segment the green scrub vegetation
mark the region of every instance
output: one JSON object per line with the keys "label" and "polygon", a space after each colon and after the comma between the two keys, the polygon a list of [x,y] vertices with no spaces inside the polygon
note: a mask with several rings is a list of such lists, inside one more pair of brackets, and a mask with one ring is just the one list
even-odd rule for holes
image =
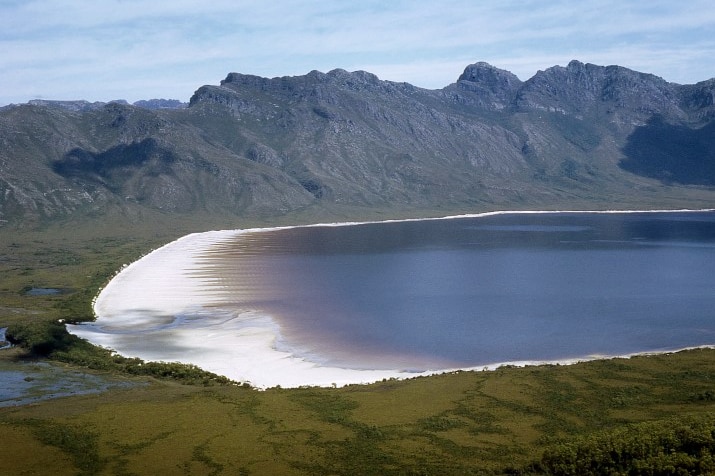
{"label": "green scrub vegetation", "polygon": [[60,461],[67,468],[54,474],[327,474],[705,474],[712,470],[715,427],[715,351],[704,349],[655,356],[597,361],[575,365],[505,368],[487,372],[464,372],[400,381],[395,380],[336,388],[271,389],[260,391],[236,385],[185,385],[169,380],[135,377],[136,384],[93,395],[83,395],[0,409],[0,431],[4,432],[0,455],[8,474],[42,474],[46,460]]}

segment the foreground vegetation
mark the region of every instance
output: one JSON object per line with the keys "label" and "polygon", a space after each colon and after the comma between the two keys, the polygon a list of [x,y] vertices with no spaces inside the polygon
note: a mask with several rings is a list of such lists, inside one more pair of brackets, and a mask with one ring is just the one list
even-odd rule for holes
{"label": "foreground vegetation", "polygon": [[[90,300],[116,269],[152,248],[194,229],[208,228],[207,223],[188,223],[148,229],[128,226],[100,229],[82,226],[6,234],[1,249],[0,325],[22,348],[0,352],[0,359],[7,361],[41,358],[99,375],[122,375],[135,384],[100,394],[75,396],[15,407],[0,408],[0,474],[104,474],[109,475],[170,474],[327,474],[715,474],[715,350],[703,349],[663,355],[591,362],[570,366],[503,368],[490,372],[460,372],[433,377],[340,388],[271,389],[260,392],[181,364],[150,364],[117,356],[66,334],[57,320],[80,321],[91,317]],[[59,295],[30,296],[24,291],[33,288],[63,289]]]}
{"label": "foreground vegetation", "polygon": [[0,409],[2,467],[6,474],[45,474],[50,464],[54,474],[314,474],[703,474],[713,471],[715,420],[715,351],[699,350],[669,355],[593,362],[580,365],[501,369],[493,372],[469,372],[340,388],[271,389],[261,392],[239,386],[190,386],[161,381],[91,396],[77,396],[20,407]]}

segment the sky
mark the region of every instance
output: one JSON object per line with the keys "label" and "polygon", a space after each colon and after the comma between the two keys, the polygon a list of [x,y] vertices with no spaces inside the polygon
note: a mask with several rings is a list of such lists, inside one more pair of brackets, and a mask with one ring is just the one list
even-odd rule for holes
{"label": "sky", "polygon": [[146,0],[0,0],[0,106],[34,99],[106,101],[163,98],[188,101],[194,91],[204,84],[219,84],[230,71],[267,77],[302,75],[314,70],[326,72],[336,68],[368,71],[384,79],[436,90],[455,82],[466,66],[483,60],[527,80],[538,71],[557,65],[565,66],[572,59],[605,66],[615,64],[656,75],[675,83],[690,84],[715,77],[715,11],[710,0],[359,0],[173,0],[169,2]]}

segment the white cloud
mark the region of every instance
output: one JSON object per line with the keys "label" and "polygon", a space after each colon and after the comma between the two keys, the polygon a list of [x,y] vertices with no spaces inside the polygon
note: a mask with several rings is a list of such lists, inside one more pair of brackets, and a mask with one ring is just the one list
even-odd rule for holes
{"label": "white cloud", "polygon": [[711,59],[715,46],[711,32],[715,30],[715,11],[706,0],[692,0],[688,2],[607,0],[589,2],[524,0],[481,1],[367,0],[360,2],[342,1],[288,0],[269,2],[246,0],[147,2],[140,0],[32,0],[24,2],[0,1],[0,104],[29,101],[35,95],[60,98],[85,97],[90,100],[106,100],[121,97],[131,100],[157,96],[172,96],[185,100],[204,82],[216,84],[230,71],[269,76],[304,74],[313,69],[325,71],[336,68],[369,70],[384,79],[410,82],[422,87],[439,88],[455,81],[466,65],[480,60],[516,73],[523,81],[542,69],[574,59],[599,64],[618,64],[683,83],[699,81],[715,76]]}

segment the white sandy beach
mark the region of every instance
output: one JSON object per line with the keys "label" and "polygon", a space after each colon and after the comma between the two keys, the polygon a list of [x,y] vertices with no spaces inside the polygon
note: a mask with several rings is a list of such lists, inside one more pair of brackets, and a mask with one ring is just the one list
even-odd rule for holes
{"label": "white sandy beach", "polygon": [[[250,309],[239,311],[222,306],[224,297],[217,277],[202,275],[202,259],[211,248],[232,240],[244,233],[279,229],[259,229],[214,231],[185,236],[158,249],[122,269],[99,294],[94,303],[96,322],[67,326],[70,332],[95,344],[112,349],[122,355],[153,361],[189,363],[240,382],[248,382],[256,388],[343,385],[357,383],[368,383],[391,378],[404,378],[457,370],[453,369],[433,369],[419,374],[398,370],[360,370],[322,366],[278,349],[276,344],[281,338],[281,329],[271,317]],[[512,213],[582,213],[586,212],[546,212],[542,211],[514,212],[503,211],[446,217],[437,219],[467,218]],[[501,365],[534,365],[546,362],[502,362],[477,369],[495,368]],[[550,363],[568,363],[610,356],[584,356],[580,358]],[[307,226],[344,226],[358,223],[313,224]],[[628,213],[637,211],[597,211],[587,213]],[[689,210],[656,210],[661,212]]]}
{"label": "white sandy beach", "polygon": [[201,255],[212,246],[252,230],[217,231],[188,235],[156,250],[121,270],[99,294],[93,304],[97,320],[92,323],[67,326],[70,332],[91,342],[114,350],[122,355],[153,361],[190,363],[240,382],[248,382],[259,388],[311,385],[324,386],[369,382],[408,375],[399,371],[375,371],[334,368],[320,366],[276,349],[275,343],[281,331],[271,318],[250,311],[238,313],[221,308],[220,285],[199,275],[201,268]]}

